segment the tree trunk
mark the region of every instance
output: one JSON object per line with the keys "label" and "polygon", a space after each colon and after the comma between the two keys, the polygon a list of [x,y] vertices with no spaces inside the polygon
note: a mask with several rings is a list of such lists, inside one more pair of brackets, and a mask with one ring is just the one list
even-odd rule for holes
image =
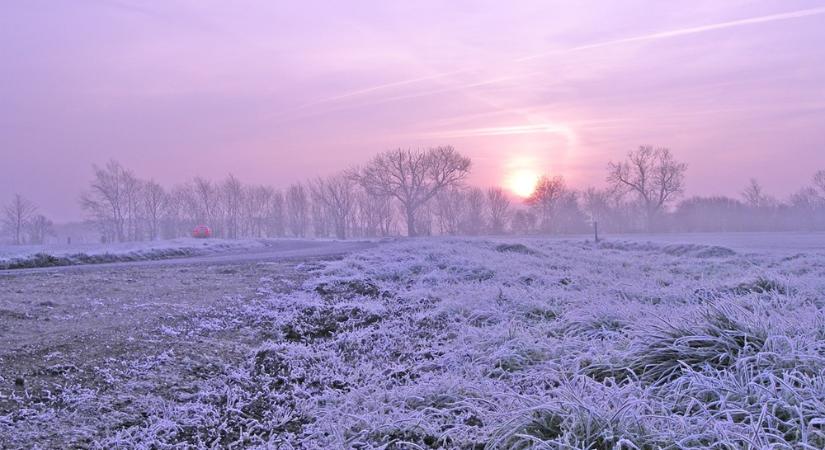
{"label": "tree trunk", "polygon": [[412,237],[416,236],[415,223],[415,210],[408,206],[406,209],[407,223],[408,233],[408,237]]}

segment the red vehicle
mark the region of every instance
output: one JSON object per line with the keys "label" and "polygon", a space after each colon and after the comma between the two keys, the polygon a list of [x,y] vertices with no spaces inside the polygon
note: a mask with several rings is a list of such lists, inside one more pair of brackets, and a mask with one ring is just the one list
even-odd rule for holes
{"label": "red vehicle", "polygon": [[204,225],[198,225],[193,229],[192,236],[195,238],[210,238],[212,234],[211,230],[208,226]]}

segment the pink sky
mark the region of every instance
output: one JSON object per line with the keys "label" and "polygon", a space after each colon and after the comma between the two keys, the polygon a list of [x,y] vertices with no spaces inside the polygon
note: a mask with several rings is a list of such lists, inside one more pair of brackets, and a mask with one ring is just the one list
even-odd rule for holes
{"label": "pink sky", "polygon": [[303,2],[188,0],[24,0],[3,5],[0,22],[0,202],[16,191],[38,203],[44,212],[60,221],[82,217],[76,202],[90,175],[90,165],[115,158],[142,176],[170,185],[198,175],[217,178],[231,172],[245,181],[283,186],[306,177],[328,174],[388,148],[451,144],[474,159],[473,184],[502,184],[511,172],[526,169],[566,177],[572,186],[603,185],[606,163],[640,144],[666,145],[689,164],[688,194],[737,194],[751,176],[762,180],[770,191],[783,196],[801,187],[825,161],[825,1],[445,1]]}

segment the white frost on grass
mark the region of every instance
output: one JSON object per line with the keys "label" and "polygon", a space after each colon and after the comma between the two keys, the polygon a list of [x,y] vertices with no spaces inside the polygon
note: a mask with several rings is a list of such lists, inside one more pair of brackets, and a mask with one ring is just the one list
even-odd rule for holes
{"label": "white frost on grass", "polygon": [[[309,276],[300,291],[274,294],[264,278],[255,300],[241,301],[225,323],[211,317],[200,332],[213,333],[220,324],[258,336],[244,362],[209,368],[192,389],[172,398],[157,395],[136,400],[130,421],[100,429],[88,442],[99,448],[250,447],[254,448],[461,449],[652,449],[825,448],[825,257],[812,253],[786,257],[717,251],[704,254],[709,247],[691,246],[684,252],[668,251],[667,246],[548,241],[539,239],[499,240],[420,239],[386,245],[319,266],[306,266]],[[146,361],[118,373],[123,391],[165,367],[157,361]],[[102,394],[95,400],[111,409],[113,392]],[[87,395],[70,404],[90,408]],[[18,422],[0,416],[0,425]]]}
{"label": "white frost on grass", "polygon": [[52,245],[0,246],[0,269],[11,268],[39,267],[53,265],[66,265],[108,262],[151,260],[174,257],[197,256],[232,251],[240,251],[264,248],[269,240],[238,240],[182,238],[172,240],[103,244]]}

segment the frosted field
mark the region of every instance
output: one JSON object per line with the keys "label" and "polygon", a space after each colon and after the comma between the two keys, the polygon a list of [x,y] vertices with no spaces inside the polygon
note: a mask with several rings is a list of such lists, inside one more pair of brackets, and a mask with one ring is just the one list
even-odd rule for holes
{"label": "frosted field", "polygon": [[236,251],[251,251],[264,248],[273,240],[235,240],[182,238],[172,240],[158,241],[100,244],[76,244],[26,245],[20,246],[0,245],[0,269],[38,267],[150,260],[197,256]]}
{"label": "frosted field", "polygon": [[805,251],[813,251],[825,253],[825,233],[819,232],[804,233],[798,232],[740,232],[736,233],[678,233],[633,235],[635,234],[615,235],[608,235],[609,240],[626,240],[651,242],[663,244],[691,244],[724,246],[739,252],[778,253],[791,253]]}
{"label": "frosted field", "polygon": [[18,275],[0,273],[0,321],[0,336],[7,341],[0,351],[0,447],[161,448],[550,449],[825,448],[825,256],[816,237],[772,235],[774,242],[672,241],[619,237],[598,245],[579,239],[423,239],[387,243],[340,258],[289,262],[131,268]]}

